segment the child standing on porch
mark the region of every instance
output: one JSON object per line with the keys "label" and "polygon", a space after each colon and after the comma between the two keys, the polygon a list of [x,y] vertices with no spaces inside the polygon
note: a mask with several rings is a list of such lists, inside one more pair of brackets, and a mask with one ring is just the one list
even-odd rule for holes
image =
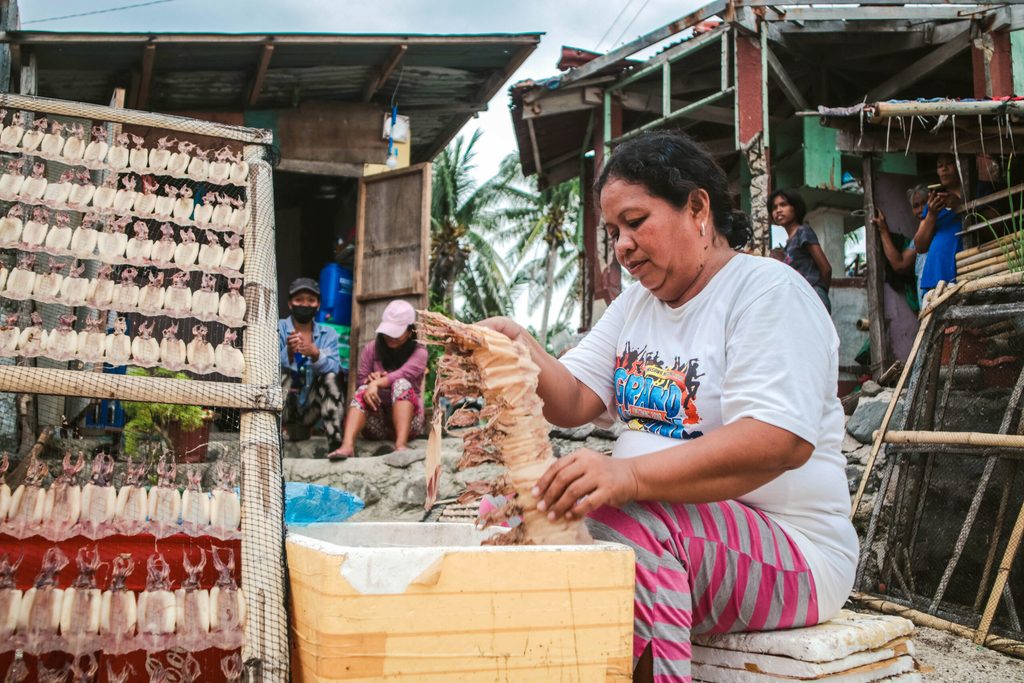
{"label": "child standing on porch", "polygon": [[832,268],[813,229],[805,223],[806,205],[800,194],[793,190],[777,190],[769,197],[768,206],[773,222],[786,230],[788,238],[780,260],[794,268],[805,278],[815,291],[829,312],[831,312],[831,305],[828,292],[831,284]]}

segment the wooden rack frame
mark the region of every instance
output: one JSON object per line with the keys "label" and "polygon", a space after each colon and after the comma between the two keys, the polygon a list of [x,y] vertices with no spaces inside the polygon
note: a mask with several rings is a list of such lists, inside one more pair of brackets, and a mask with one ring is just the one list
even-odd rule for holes
{"label": "wooden rack frame", "polygon": [[[247,308],[242,350],[246,366],[241,384],[96,374],[67,370],[4,366],[0,374],[1,391],[97,398],[109,398],[238,408],[241,412],[240,443],[242,529],[241,576],[248,611],[242,655],[250,680],[283,683],[289,680],[289,650],[284,562],[283,483],[278,415],[282,402],[279,380],[276,271],[272,174],[264,147],[272,142],[272,132],[153,113],[20,95],[0,94],[0,107],[197,134],[244,143],[244,157],[250,168],[248,193],[251,212],[244,233],[244,292]],[[258,523],[261,533],[257,549],[248,533],[250,521]],[[277,557],[268,557],[268,549],[276,549]]]}
{"label": "wooden rack frame", "polygon": [[[882,444],[892,444],[861,548],[855,590],[864,590],[866,570],[877,542],[882,543],[878,558],[879,581],[899,588],[908,598],[894,603],[889,595],[881,598],[854,592],[853,599],[870,607],[907,617],[921,625],[939,628],[972,638],[975,643],[1024,658],[1024,642],[989,634],[1000,602],[1006,602],[1013,631],[1022,632],[1007,582],[1024,533],[1024,503],[1019,508],[997,566],[996,561],[1004,525],[1010,521],[1012,477],[999,481],[1003,491],[975,600],[969,625],[953,621],[941,602],[977,519],[979,509],[997,464],[1005,461],[1015,474],[1024,444],[1024,371],[1019,372],[997,433],[939,431],[949,402],[962,336],[962,328],[951,333],[948,367],[942,368],[942,329],[951,321],[968,319],[971,309],[1008,315],[1021,315],[1022,273],[1009,273],[958,284],[947,289],[940,283],[922,313],[920,329],[875,438],[853,502],[852,517],[859,510]],[[909,572],[933,471],[952,456],[983,458],[985,463],[970,504],[951,555],[933,596],[921,596],[915,591],[913,577],[900,572],[901,561]],[[970,303],[970,295],[983,290],[989,295],[1009,295],[1010,304]],[[919,428],[911,430],[889,428],[901,398],[906,402],[899,421]],[[924,454],[924,463],[912,464],[908,456]],[[891,511],[883,523],[883,509]]]}

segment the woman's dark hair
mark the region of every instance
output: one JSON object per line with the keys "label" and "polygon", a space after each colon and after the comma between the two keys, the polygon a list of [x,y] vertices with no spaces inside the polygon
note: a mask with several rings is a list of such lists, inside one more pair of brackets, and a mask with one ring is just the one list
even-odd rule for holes
{"label": "woman's dark hair", "polygon": [[785,199],[787,203],[794,208],[796,221],[803,224],[807,211],[805,202],[802,196],[796,190],[790,189],[778,189],[769,196],[767,204],[768,211],[770,216],[772,211],[773,203],[777,197],[781,197]]}
{"label": "woman's dark hair", "polygon": [[385,335],[379,333],[376,335],[375,346],[376,356],[386,371],[391,372],[401,368],[416,350],[418,345],[415,329],[414,325],[410,325],[408,329],[410,333],[410,337],[402,346],[393,349],[388,346],[385,340]]}
{"label": "woman's dark hair", "polygon": [[748,244],[752,237],[752,227],[747,215],[733,209],[727,176],[705,149],[686,134],[674,131],[657,131],[642,134],[617,146],[608,160],[595,184],[594,190],[598,197],[609,180],[618,179],[643,186],[652,195],[660,198],[681,209],[691,201],[691,193],[702,188],[710,198],[710,210],[715,230],[726,239],[731,247],[738,249]]}

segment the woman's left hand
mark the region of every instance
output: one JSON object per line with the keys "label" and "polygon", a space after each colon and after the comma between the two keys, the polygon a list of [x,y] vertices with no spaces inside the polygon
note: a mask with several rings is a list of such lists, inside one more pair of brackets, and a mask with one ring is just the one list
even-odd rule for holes
{"label": "woman's left hand", "polygon": [[548,519],[554,520],[563,517],[567,519],[582,518],[598,507],[606,504],[618,507],[636,498],[638,490],[637,477],[628,459],[618,459],[584,448],[563,457],[549,467],[536,484],[533,493],[539,499],[538,510],[548,512]]}

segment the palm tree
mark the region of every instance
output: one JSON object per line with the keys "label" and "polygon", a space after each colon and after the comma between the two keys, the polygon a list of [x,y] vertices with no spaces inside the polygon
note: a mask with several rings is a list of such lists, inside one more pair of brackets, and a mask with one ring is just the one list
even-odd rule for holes
{"label": "palm tree", "polygon": [[482,134],[478,128],[468,140],[460,136],[440,154],[434,164],[432,193],[430,298],[433,304],[449,315],[453,312],[457,295],[463,303],[462,318],[474,320],[507,313],[512,306],[503,259],[494,249],[495,235],[498,228],[498,215],[492,210],[497,196],[494,180],[477,186],[472,177],[476,144]]}
{"label": "palm tree", "polygon": [[571,285],[572,292],[566,298],[559,315],[559,322],[566,326],[574,310],[580,283],[579,252],[577,241],[579,230],[578,214],[580,198],[580,184],[577,178],[539,192],[532,191],[523,177],[518,157],[510,154],[502,163],[495,190],[503,199],[506,206],[499,212],[506,226],[502,235],[503,240],[515,242],[509,257],[514,260],[513,272],[516,274],[512,285],[543,282],[543,287],[527,287],[530,308],[542,302],[542,317],[538,336],[542,344],[548,344],[551,309],[554,290]]}

